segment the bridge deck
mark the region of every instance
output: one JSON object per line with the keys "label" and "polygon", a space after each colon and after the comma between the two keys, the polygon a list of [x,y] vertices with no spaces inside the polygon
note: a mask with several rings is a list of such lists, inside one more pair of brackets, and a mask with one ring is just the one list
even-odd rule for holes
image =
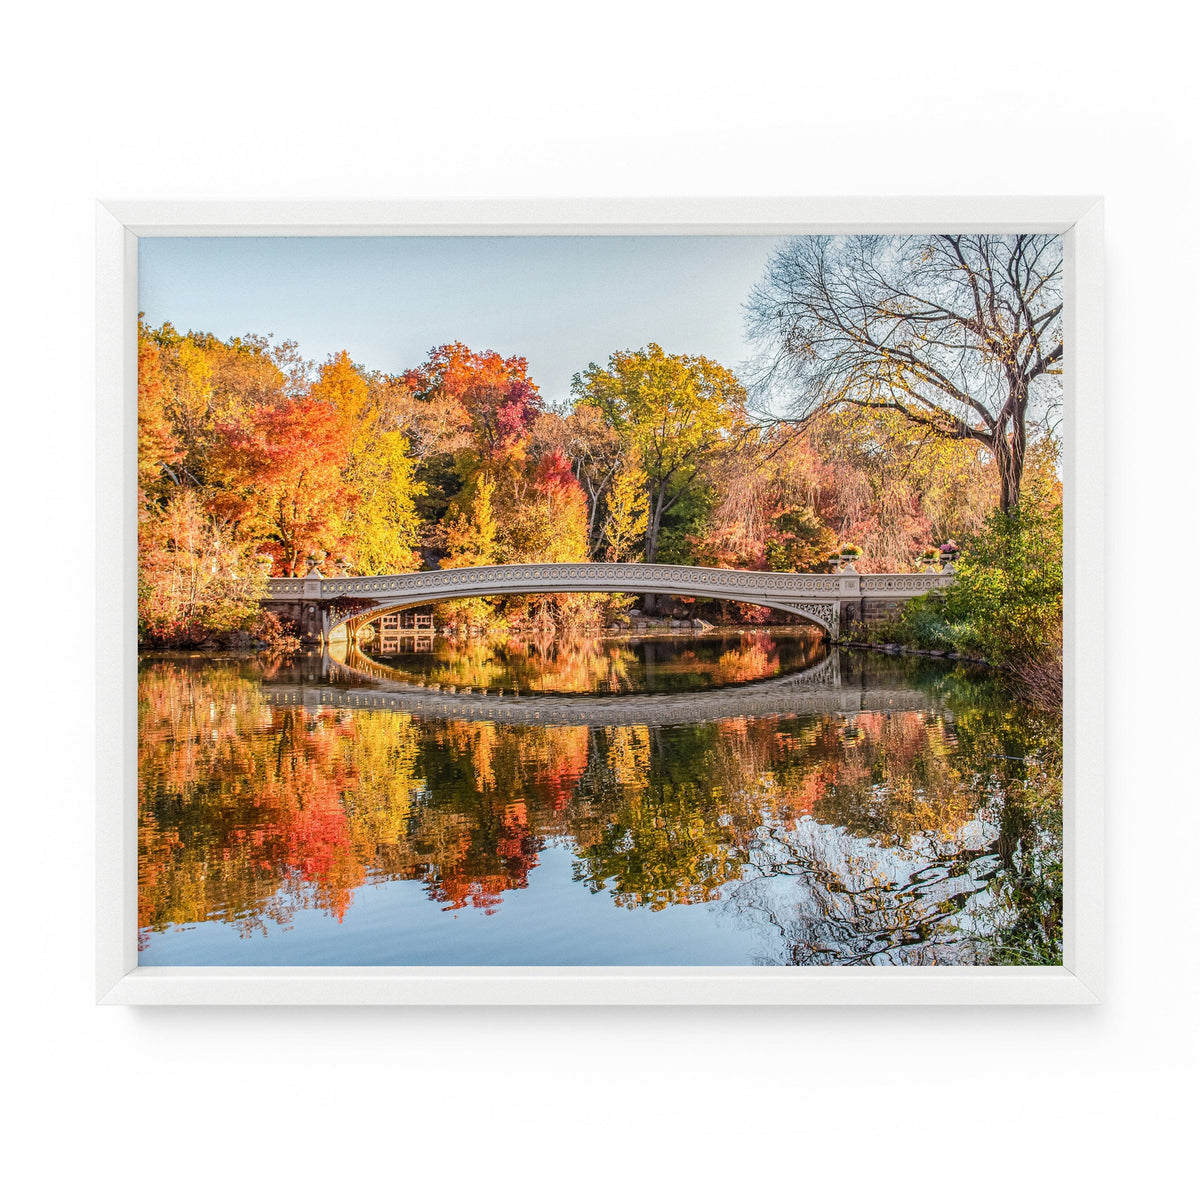
{"label": "bridge deck", "polygon": [[836,634],[841,603],[865,598],[906,599],[952,583],[952,568],[936,574],[859,574],[851,570],[833,574],[815,575],[640,563],[541,563],[485,566],[383,576],[323,578],[315,572],[304,578],[268,580],[267,601],[314,601],[328,607],[333,628],[348,621],[361,623],[395,609],[452,599],[499,595],[592,592],[674,595],[752,603],[804,616]]}

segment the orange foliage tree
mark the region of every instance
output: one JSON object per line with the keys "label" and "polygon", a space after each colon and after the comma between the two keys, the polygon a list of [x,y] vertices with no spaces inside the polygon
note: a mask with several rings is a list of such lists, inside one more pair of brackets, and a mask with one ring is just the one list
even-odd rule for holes
{"label": "orange foliage tree", "polygon": [[334,407],[308,398],[287,398],[258,408],[243,422],[220,426],[214,456],[226,487],[214,500],[214,509],[231,520],[239,533],[258,542],[263,552],[271,554],[278,573],[295,576],[309,551],[315,550],[322,561],[338,555],[345,547],[334,531],[340,512],[354,500],[354,494],[341,477],[347,450],[346,432]]}
{"label": "orange foliage tree", "polygon": [[539,390],[528,376],[526,359],[516,356],[505,358],[495,351],[475,352],[459,341],[435,347],[423,365],[406,374],[405,379],[419,400],[450,413],[459,429],[471,431],[478,454],[486,458],[498,458],[524,440],[543,405]]}

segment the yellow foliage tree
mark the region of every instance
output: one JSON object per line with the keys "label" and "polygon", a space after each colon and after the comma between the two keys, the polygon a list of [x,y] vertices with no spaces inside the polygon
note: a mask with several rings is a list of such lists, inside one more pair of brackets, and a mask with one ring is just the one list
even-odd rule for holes
{"label": "yellow foliage tree", "polygon": [[746,391],[733,373],[709,358],[669,354],[652,342],[646,349],[613,353],[605,370],[594,363],[573,379],[572,390],[576,400],[597,407],[627,445],[637,449],[647,476],[648,512],[645,534],[646,561],[655,562],[664,518],[688,495],[714,460],[735,446],[746,429]]}
{"label": "yellow foliage tree", "polygon": [[486,472],[478,477],[468,513],[460,512],[447,524],[446,531],[447,553],[439,564],[444,568],[488,565],[497,562],[497,526],[493,509],[492,500],[496,485],[494,477]]}
{"label": "yellow foliage tree", "polygon": [[635,546],[644,539],[648,521],[649,506],[648,481],[638,449],[634,447],[628,452],[623,466],[614,479],[607,501],[607,513],[603,533],[608,544],[607,557],[609,561],[637,561],[632,555]]}
{"label": "yellow foliage tree", "polygon": [[357,498],[350,510],[339,516],[336,533],[338,540],[350,544],[357,569],[364,575],[413,571],[421,562],[416,550],[420,523],[415,502],[425,489],[415,478],[416,466],[409,453],[409,443],[403,432],[389,426],[392,417],[380,404],[380,397],[343,351],[323,364],[310,392],[311,398],[334,407],[347,436],[348,452],[342,479]]}

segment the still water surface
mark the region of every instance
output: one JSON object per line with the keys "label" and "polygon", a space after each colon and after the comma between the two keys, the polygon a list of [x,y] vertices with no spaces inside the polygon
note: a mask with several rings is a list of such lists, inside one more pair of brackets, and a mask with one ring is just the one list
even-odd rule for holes
{"label": "still water surface", "polygon": [[1024,875],[1046,833],[1021,824],[1020,792],[1049,735],[986,674],[942,661],[832,653],[807,631],[795,629],[625,641],[452,643],[424,636],[372,656],[144,657],[139,668],[139,952],[141,965],[685,965],[946,964],[989,962],[1020,913]]}

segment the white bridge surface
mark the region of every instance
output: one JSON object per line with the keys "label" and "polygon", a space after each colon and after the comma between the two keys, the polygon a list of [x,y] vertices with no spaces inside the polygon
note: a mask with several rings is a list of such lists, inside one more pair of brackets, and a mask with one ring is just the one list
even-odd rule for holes
{"label": "white bridge surface", "polygon": [[908,599],[953,583],[952,567],[937,573],[859,574],[851,568],[838,573],[817,575],[642,563],[534,563],[459,568],[383,576],[325,578],[315,571],[302,578],[268,579],[266,601],[316,601],[328,610],[328,633],[345,624],[355,628],[400,609],[452,599],[503,595],[589,592],[650,594],[727,600],[755,604],[805,617],[836,637],[842,602],[876,598]]}

